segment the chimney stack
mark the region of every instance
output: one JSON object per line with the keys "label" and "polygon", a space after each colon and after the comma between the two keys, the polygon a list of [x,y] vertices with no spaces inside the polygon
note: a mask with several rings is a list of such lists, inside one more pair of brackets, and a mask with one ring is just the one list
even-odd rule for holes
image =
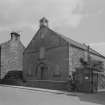
{"label": "chimney stack", "polygon": [[40,19],[39,23],[40,21],[40,27],[44,26],[48,27],[48,21],[44,16],[42,19]]}
{"label": "chimney stack", "polygon": [[11,32],[11,40],[20,40],[20,34],[19,34],[16,32]]}

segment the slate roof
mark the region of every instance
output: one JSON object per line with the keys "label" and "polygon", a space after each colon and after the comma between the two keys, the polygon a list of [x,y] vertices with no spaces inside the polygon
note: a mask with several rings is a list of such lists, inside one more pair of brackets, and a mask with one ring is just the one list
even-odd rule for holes
{"label": "slate roof", "polygon": [[[58,33],[49,28],[45,26],[43,27],[45,27],[51,32],[56,35],[60,36],[62,38],[70,44],[74,46],[84,50],[87,51],[88,47],[87,45],[83,44],[73,40],[72,39],[68,37]],[[90,52],[91,53],[101,57],[105,59],[105,56],[104,56],[95,50],[91,48],[89,48]]]}
{"label": "slate roof", "polygon": [[[35,35],[36,35],[39,34],[37,33],[44,29],[47,30],[48,34],[56,35],[60,37],[70,44],[71,45],[81,49],[87,51],[88,47],[87,45],[83,44],[73,40],[72,39],[68,37],[58,33],[54,31],[48,27],[46,26],[43,26],[42,28],[41,26]],[[89,50],[91,51],[89,52],[100,57],[104,58],[105,60],[105,56],[104,56],[98,52],[91,48]],[[29,44],[25,50],[24,52],[27,52],[28,47],[29,49],[30,44],[29,42]],[[35,38],[35,37],[34,35],[33,39],[31,41],[31,43],[34,38]]]}

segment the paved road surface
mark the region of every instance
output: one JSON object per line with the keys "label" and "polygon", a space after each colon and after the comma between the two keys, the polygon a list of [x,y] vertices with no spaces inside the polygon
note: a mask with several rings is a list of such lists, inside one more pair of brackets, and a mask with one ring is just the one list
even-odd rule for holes
{"label": "paved road surface", "polygon": [[103,92],[96,94],[89,94],[73,93],[63,92],[57,91],[53,91],[52,89],[52,91],[44,89],[40,89],[36,88],[37,89],[32,90],[32,88],[28,88],[28,90],[26,89],[14,87],[0,86],[0,105],[105,105],[105,93]]}

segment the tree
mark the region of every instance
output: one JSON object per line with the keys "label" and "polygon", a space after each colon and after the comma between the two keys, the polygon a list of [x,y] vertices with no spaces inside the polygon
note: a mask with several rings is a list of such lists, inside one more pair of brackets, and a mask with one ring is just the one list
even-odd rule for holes
{"label": "tree", "polygon": [[83,68],[91,69],[91,70],[99,72],[103,72],[104,70],[104,66],[103,61],[95,60],[91,59],[87,61],[86,61],[82,58],[80,58],[80,62],[81,62]]}

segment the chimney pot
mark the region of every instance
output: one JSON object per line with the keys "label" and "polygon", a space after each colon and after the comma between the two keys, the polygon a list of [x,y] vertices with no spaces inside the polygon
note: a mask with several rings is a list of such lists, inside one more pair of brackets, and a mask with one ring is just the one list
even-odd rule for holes
{"label": "chimney pot", "polygon": [[11,40],[19,40],[20,38],[20,34],[19,34],[16,32],[11,32]]}

